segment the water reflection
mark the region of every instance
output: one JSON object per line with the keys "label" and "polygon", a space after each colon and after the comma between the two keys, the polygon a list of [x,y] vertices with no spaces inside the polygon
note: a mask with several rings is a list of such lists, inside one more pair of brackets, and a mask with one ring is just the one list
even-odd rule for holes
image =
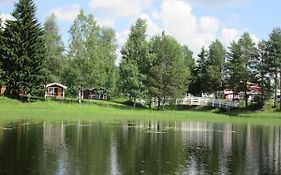
{"label": "water reflection", "polygon": [[232,124],[224,124],[193,122],[165,121],[132,121],[108,123],[104,122],[88,123],[79,122],[71,123],[62,122],[50,123],[32,124],[27,122],[7,123],[0,123],[0,174],[53,174],[57,175],[70,174],[78,175],[97,174],[110,174],[114,175],[123,174],[212,174],[281,174],[281,126],[261,126],[246,124],[242,125]]}

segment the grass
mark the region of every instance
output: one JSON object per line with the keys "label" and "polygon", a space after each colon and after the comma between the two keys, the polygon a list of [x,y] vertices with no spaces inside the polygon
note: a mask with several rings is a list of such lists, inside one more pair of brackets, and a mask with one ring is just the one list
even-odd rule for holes
{"label": "grass", "polygon": [[4,97],[0,97],[0,120],[5,121],[15,121],[19,120],[32,121],[58,121],[62,120],[67,121],[87,121],[85,122],[100,121],[125,120],[173,120],[196,121],[222,123],[242,123],[244,124],[249,123],[263,125],[281,125],[281,113],[277,112],[253,111],[235,111],[224,113],[216,109],[204,108],[200,109],[200,108],[176,110],[171,110],[160,111],[144,109],[133,109],[123,104],[114,102],[98,101],[86,101],[82,104],[68,103],[62,103],[62,101],[38,101],[30,103],[25,103],[15,100],[9,99]]}

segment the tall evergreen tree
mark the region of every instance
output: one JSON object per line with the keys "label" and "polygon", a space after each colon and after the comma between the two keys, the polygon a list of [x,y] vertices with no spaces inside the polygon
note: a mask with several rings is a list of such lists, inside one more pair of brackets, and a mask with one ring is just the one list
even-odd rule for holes
{"label": "tall evergreen tree", "polygon": [[192,71],[192,76],[193,78],[189,88],[189,92],[194,95],[197,96],[202,96],[202,93],[206,93],[210,91],[209,89],[209,85],[207,85],[208,81],[207,80],[207,63],[209,54],[207,50],[203,47],[202,46],[200,53],[198,54],[198,58],[197,63]]}
{"label": "tall evergreen tree", "polygon": [[9,20],[7,21],[4,33],[5,39],[5,43],[7,50],[4,54],[3,62],[3,66],[5,73],[6,83],[10,91],[11,96],[18,97],[20,93],[29,94],[33,94],[43,86],[43,80],[42,71],[45,55],[45,51],[43,37],[43,31],[40,25],[35,16],[36,8],[32,0],[19,0],[19,2],[15,4],[15,8],[12,14],[15,20]]}
{"label": "tall evergreen tree", "polygon": [[58,27],[56,23],[56,16],[52,13],[47,19],[45,23],[44,24],[44,39],[46,51],[46,59],[45,63],[46,77],[45,81],[46,83],[55,82],[60,82],[61,78],[60,77],[62,72],[62,68],[65,61],[65,59],[63,55],[64,50],[64,46],[59,33],[59,31]]}
{"label": "tall evergreen tree", "polygon": [[188,85],[186,91],[187,89],[187,93],[189,91],[189,87],[190,83],[192,83],[195,78],[195,77],[192,76],[192,70],[194,70],[195,66],[195,61],[193,57],[193,52],[187,47],[189,46],[183,46],[183,50],[184,56],[185,64],[187,71],[187,78],[188,76],[187,85]]}
{"label": "tall evergreen tree", "polygon": [[238,93],[241,89],[240,87],[241,81],[241,72],[240,70],[244,69],[244,67],[240,60],[242,54],[241,47],[237,42],[233,41],[230,45],[229,50],[227,54],[227,58],[225,68],[226,78],[227,84],[229,87],[234,93]]}
{"label": "tall evergreen tree", "polygon": [[4,39],[3,34],[4,30],[2,26],[2,20],[0,17],[0,87],[4,85],[4,73],[2,69],[3,56],[4,52],[4,47],[5,47],[4,43]]}
{"label": "tall evergreen tree", "polygon": [[[276,100],[277,95],[278,83],[278,75],[279,73],[280,81],[280,90],[281,88],[281,28],[274,28],[271,34],[270,33],[269,46],[269,54],[270,64],[271,70],[270,70],[274,77],[274,92],[275,94],[274,107],[276,107],[277,99]],[[280,101],[280,111],[281,109],[281,99]]]}
{"label": "tall evergreen tree", "polygon": [[156,36],[151,40],[150,49],[150,53],[152,56],[152,62],[149,74],[149,79],[150,83],[149,90],[158,100],[158,108],[159,110],[162,104],[163,108],[169,100],[182,97],[186,93],[187,79],[187,70],[185,64],[184,52],[182,47],[174,38],[167,36],[163,32],[161,36]]}
{"label": "tall evergreen tree", "polygon": [[243,87],[242,85],[244,92],[245,106],[248,106],[248,93],[247,95],[248,88],[247,84],[250,80],[253,75],[252,69],[253,63],[257,55],[257,49],[255,46],[255,44],[249,34],[250,33],[244,33],[241,37],[238,42],[239,45],[241,45],[242,51],[241,59],[241,63],[243,66],[243,67],[240,71],[242,72],[241,80],[243,83]]}
{"label": "tall evergreen tree", "polygon": [[260,41],[258,45],[258,54],[255,60],[254,59],[254,64],[253,68],[254,78],[259,84],[261,88],[261,92],[260,99],[259,101],[261,105],[264,105],[265,100],[268,98],[269,92],[271,88],[270,85],[270,63],[268,45],[269,47],[268,42],[264,41]]}
{"label": "tall evergreen tree", "polygon": [[255,46],[255,44],[248,33],[244,33],[238,41],[237,43],[235,42],[231,43],[229,50],[227,61],[228,61],[227,66],[227,71],[228,75],[227,80],[228,78],[228,83],[233,90],[238,92],[240,91],[244,91],[245,106],[248,106],[248,93],[247,95],[248,88],[247,84],[250,80],[253,74],[253,68],[252,70],[253,62],[257,55],[257,50]]}
{"label": "tall evergreen tree", "polygon": [[209,47],[209,56],[207,62],[207,72],[206,76],[207,78],[207,82],[209,82],[209,93],[214,93],[217,99],[217,91],[222,90],[223,88],[223,72],[225,61],[225,54],[226,52],[222,44],[219,40],[215,40],[217,41],[212,42],[210,46]]}
{"label": "tall evergreen tree", "polygon": [[[147,64],[148,58],[148,44],[146,40],[146,34],[147,26],[146,21],[141,19],[137,19],[136,23],[131,26],[129,37],[125,45],[121,51],[122,57],[122,61],[120,65],[120,85],[121,91],[130,97],[134,102],[134,107],[136,103],[136,98],[143,97],[145,93],[146,88],[145,87],[146,76],[148,72],[149,68],[149,64]],[[127,84],[131,82],[131,85]]]}

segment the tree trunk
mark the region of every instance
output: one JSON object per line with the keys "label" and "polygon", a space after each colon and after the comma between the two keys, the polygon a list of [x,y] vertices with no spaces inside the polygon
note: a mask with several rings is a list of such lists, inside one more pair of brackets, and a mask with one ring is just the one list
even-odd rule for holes
{"label": "tree trunk", "polygon": [[164,96],[163,102],[162,106],[163,104],[162,108],[164,111],[165,107],[166,98]]}
{"label": "tree trunk", "polygon": [[280,80],[280,83],[279,81],[280,85],[279,90],[280,90],[279,97],[279,101],[280,107],[279,105],[280,109],[279,109],[281,113],[281,70],[279,74],[280,78],[279,76]]}
{"label": "tree trunk", "polygon": [[157,105],[157,109],[160,110],[161,104],[161,98],[159,97],[157,97],[158,101],[157,103],[158,103]]}
{"label": "tree trunk", "polygon": [[149,102],[149,109],[152,109],[152,98],[150,97],[148,98]]}
{"label": "tree trunk", "polygon": [[248,105],[248,101],[247,88],[247,83],[245,80],[244,85],[244,92],[245,104],[246,108]]}
{"label": "tree trunk", "polygon": [[133,103],[134,101],[133,107],[136,108],[136,98],[134,96]]}
{"label": "tree trunk", "polygon": [[273,108],[276,108],[277,98],[277,72],[275,72],[274,85],[274,103]]}

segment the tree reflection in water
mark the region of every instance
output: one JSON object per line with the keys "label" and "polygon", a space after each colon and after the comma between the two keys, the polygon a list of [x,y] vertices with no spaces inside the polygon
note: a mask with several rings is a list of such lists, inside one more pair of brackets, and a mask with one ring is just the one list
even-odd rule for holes
{"label": "tree reflection in water", "polygon": [[66,123],[62,121],[61,122],[32,124],[27,122],[5,123],[0,123],[0,174],[73,174],[77,175],[98,174],[173,174],[281,174],[281,126],[265,126],[245,124],[190,122],[176,121],[131,121],[86,123],[80,122]]}

